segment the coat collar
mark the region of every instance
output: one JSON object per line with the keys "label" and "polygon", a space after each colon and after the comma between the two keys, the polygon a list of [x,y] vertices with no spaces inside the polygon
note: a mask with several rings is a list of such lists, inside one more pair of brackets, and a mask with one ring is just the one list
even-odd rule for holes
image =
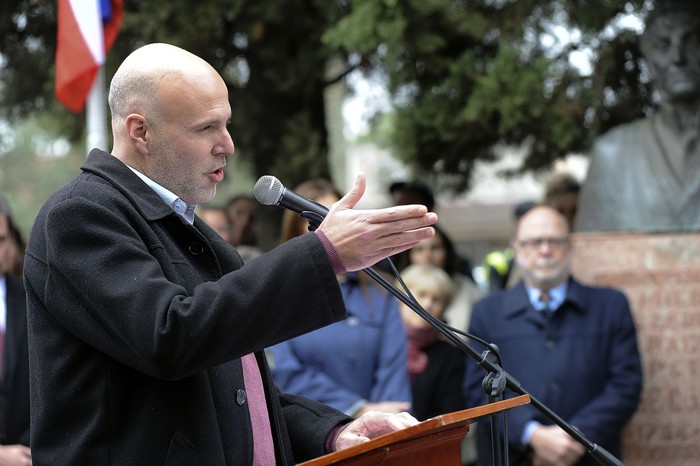
{"label": "coat collar", "polygon": [[[508,319],[515,318],[533,309],[523,281],[520,281],[514,288],[505,294],[503,302],[504,316]],[[559,309],[570,309],[580,313],[586,313],[586,295],[584,287],[572,277],[570,276],[566,296]]]}
{"label": "coat collar", "polygon": [[98,149],[92,149],[86,161],[81,167],[82,172],[96,175],[112,185],[124,195],[148,221],[158,220],[176,213],[159,197],[157,193],[146,184],[121,161],[112,155]]}

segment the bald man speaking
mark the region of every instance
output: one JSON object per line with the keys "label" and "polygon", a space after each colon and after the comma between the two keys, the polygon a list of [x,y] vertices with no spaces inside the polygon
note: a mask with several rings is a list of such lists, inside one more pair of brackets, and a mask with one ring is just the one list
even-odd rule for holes
{"label": "bald man speaking", "polygon": [[150,44],[131,53],[115,73],[108,92],[114,142],[111,154],[97,149],[91,151],[77,178],[50,197],[35,221],[26,256],[31,383],[32,456],[34,464],[69,465],[153,465],[157,464],[248,465],[294,464],[417,423],[409,414],[370,413],[354,421],[336,410],[291,394],[277,391],[262,353],[263,348],[345,318],[346,311],[335,274],[362,269],[432,236],[436,215],[418,204],[375,210],[352,209],[364,194],[365,178],[360,176],[349,193],[333,205],[316,233],[292,240],[244,265],[237,251],[193,213],[197,204],[211,200],[235,148],[227,127],[232,115],[225,81],[206,61],[184,50],[167,44]]}

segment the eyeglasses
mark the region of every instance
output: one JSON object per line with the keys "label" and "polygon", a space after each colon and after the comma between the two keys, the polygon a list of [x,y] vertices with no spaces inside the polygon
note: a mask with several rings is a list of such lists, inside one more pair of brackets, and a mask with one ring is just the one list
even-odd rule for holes
{"label": "eyeglasses", "polygon": [[569,241],[568,237],[552,237],[548,238],[537,238],[522,240],[517,240],[517,243],[523,248],[529,250],[538,250],[546,243],[553,249],[561,250],[568,245]]}

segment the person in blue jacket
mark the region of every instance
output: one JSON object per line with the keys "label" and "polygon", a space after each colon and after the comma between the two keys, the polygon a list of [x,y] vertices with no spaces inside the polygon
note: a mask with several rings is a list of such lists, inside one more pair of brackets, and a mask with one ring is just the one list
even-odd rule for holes
{"label": "person in blue jacket", "polygon": [[[275,381],[283,391],[298,394],[324,403],[355,417],[371,410],[399,413],[411,407],[411,388],[406,364],[407,356],[407,343],[396,299],[364,274],[352,272],[339,277],[340,287],[346,307],[347,319],[267,348],[267,354]],[[340,193],[328,179],[311,179],[293,189],[299,194],[327,206],[340,199]],[[307,221],[289,210],[283,219],[281,243],[308,232]]]}
{"label": "person in blue jacket", "polygon": [[[570,275],[571,245],[567,220],[553,207],[537,206],[528,211],[520,220],[513,245],[517,264],[524,279],[513,288],[491,295],[475,304],[470,324],[470,333],[498,346],[502,359],[502,367],[521,383],[522,387],[588,438],[617,457],[621,455],[621,433],[639,404],[643,377],[634,321],[626,297],[616,289],[585,286]],[[585,453],[584,447],[546,417],[531,404],[507,411],[507,427],[510,465],[563,466],[596,464],[593,458]],[[474,364],[469,364],[465,381],[467,406],[483,405],[487,399],[481,383],[485,372]],[[488,422],[480,422],[478,428],[480,464],[490,464],[491,446]]]}

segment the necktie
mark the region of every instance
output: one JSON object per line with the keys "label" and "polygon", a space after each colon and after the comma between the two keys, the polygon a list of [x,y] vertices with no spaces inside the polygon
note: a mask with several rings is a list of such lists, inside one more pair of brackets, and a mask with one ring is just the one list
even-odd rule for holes
{"label": "necktie", "polygon": [[275,464],[275,456],[274,447],[262,379],[254,354],[248,354],[242,358],[244,382],[248,400],[248,406],[250,414],[253,431],[254,447],[254,466],[262,466]]}
{"label": "necktie", "polygon": [[541,310],[548,313],[551,312],[551,297],[548,292],[544,291],[540,294],[539,300],[541,304]]}

